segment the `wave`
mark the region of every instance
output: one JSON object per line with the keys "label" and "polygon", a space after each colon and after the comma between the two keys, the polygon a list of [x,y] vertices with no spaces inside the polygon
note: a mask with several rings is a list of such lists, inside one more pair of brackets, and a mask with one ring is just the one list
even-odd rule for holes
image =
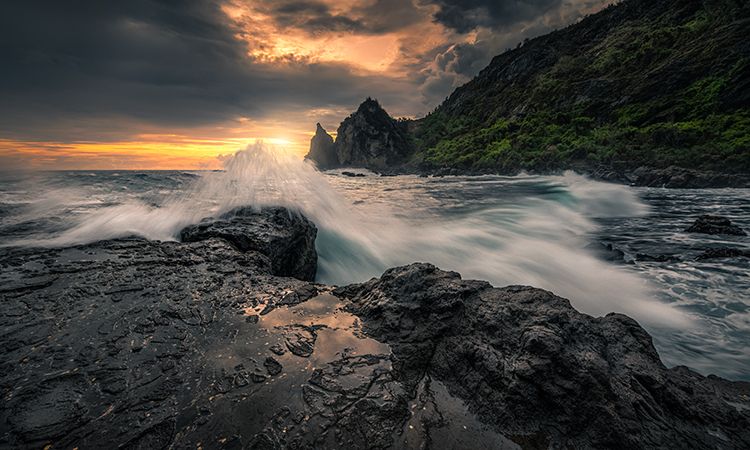
{"label": "wave", "polygon": [[181,229],[206,217],[219,215],[236,207],[278,205],[303,213],[318,226],[319,281],[332,284],[360,282],[379,275],[387,268],[419,261],[430,262],[444,269],[459,271],[464,277],[488,280],[495,285],[525,284],[549,290],[570,300],[579,310],[598,316],[613,311],[626,313],[646,323],[684,327],[690,320],[670,306],[655,300],[649,285],[635,273],[603,262],[586,249],[588,235],[597,229],[593,218],[644,215],[648,210],[628,187],[596,182],[570,172],[558,177],[519,177],[518,181],[534,180],[552,185],[564,194],[553,198],[527,196],[522,204],[487,205],[470,213],[437,219],[425,214],[397,214],[385,201],[355,202],[332,187],[327,178],[311,165],[284,151],[257,143],[225,160],[224,171],[203,173],[182,190],[151,202],[131,198],[116,206],[103,207],[79,217],[70,228],[53,236],[29,238],[13,243],[23,245],[65,246],[134,235],[154,240],[176,240]]}

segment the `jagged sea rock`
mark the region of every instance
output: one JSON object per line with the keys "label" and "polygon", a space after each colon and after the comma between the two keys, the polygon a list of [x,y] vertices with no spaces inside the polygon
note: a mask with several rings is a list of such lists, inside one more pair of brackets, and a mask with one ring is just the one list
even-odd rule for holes
{"label": "jagged sea rock", "polygon": [[406,123],[393,119],[380,105],[376,100],[368,98],[348,117],[339,125],[335,142],[331,148],[329,137],[319,124],[315,136],[311,142],[311,147],[307,157],[315,162],[321,168],[325,169],[335,167],[360,167],[378,171],[385,170],[399,166],[408,160],[414,150],[410,141]]}
{"label": "jagged sea rock", "polygon": [[451,394],[465,401],[480,419],[527,448],[742,448],[750,445],[749,385],[702,376],[684,367],[667,369],[660,360],[648,333],[629,317],[615,313],[596,318],[577,312],[566,300],[544,290],[519,286],[494,288],[485,282],[464,280],[455,272],[444,272],[429,264],[416,264],[387,270],[381,278],[339,289],[336,293],[352,302],[347,309],[361,318],[366,334],[391,345],[397,380],[409,387],[417,386],[425,376],[443,383]]}
{"label": "jagged sea rock", "polygon": [[213,238],[222,238],[241,251],[256,251],[268,257],[271,263],[273,275],[289,276],[309,281],[314,280],[317,268],[317,255],[315,247],[317,228],[302,215],[280,208],[266,208],[262,210],[246,207],[230,211],[217,219],[211,218],[204,219],[201,223],[189,226],[182,230],[180,234],[181,240],[185,242],[195,242]]}
{"label": "jagged sea rock", "polygon": [[347,171],[343,171],[342,170],[341,175],[348,177],[366,177],[366,175],[362,173],[358,173]]}
{"label": "jagged sea rock", "polygon": [[684,231],[692,233],[698,233],[714,235],[724,235],[747,236],[746,232],[739,227],[732,224],[731,220],[723,216],[709,215],[702,215],[689,227]]}
{"label": "jagged sea rock", "polygon": [[305,157],[305,158],[314,162],[322,170],[338,167],[339,163],[337,156],[333,138],[325,130],[320,123],[316,123],[316,132],[311,141],[309,153]]}
{"label": "jagged sea rock", "polygon": [[733,258],[750,258],[750,250],[742,248],[712,248],[704,251],[696,257],[696,261],[702,261],[714,259]]}
{"label": "jagged sea rock", "polygon": [[405,126],[394,119],[384,110],[376,100],[367,98],[354,113],[343,121],[337,130],[336,147],[339,163],[344,166],[364,167],[376,170],[388,169],[404,162],[413,150],[409,142]]}

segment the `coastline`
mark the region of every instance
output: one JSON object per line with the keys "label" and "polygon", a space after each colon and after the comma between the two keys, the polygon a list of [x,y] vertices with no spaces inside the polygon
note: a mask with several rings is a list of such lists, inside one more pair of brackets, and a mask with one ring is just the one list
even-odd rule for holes
{"label": "coastline", "polygon": [[723,173],[690,169],[673,166],[661,169],[648,167],[639,167],[635,169],[618,169],[608,166],[601,166],[595,167],[584,165],[576,165],[555,170],[541,171],[530,171],[520,170],[512,172],[502,172],[490,169],[468,169],[452,167],[417,167],[409,165],[384,170],[379,168],[350,166],[335,168],[340,169],[358,168],[370,170],[382,176],[411,175],[440,177],[445,176],[483,176],[487,175],[514,176],[524,173],[531,175],[560,175],[567,171],[572,171],[589,177],[595,180],[637,187],[658,187],[676,189],[742,188],[750,188],[750,174]]}

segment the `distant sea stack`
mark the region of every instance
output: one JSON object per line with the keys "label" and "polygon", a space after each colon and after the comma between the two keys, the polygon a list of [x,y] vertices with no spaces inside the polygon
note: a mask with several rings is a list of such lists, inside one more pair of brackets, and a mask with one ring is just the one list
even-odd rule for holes
{"label": "distant sea stack", "polygon": [[323,170],[335,167],[339,165],[337,156],[336,155],[334,140],[321,125],[320,123],[317,123],[316,133],[311,140],[310,149],[309,153],[306,155],[306,159],[309,159],[315,162],[319,168]]}
{"label": "distant sea stack", "polygon": [[323,170],[337,167],[361,167],[379,171],[390,169],[403,165],[413,152],[407,128],[409,122],[393,119],[381,106],[376,99],[368,98],[356,110],[339,125],[335,142],[318,123],[315,136],[311,139],[311,148],[306,158],[313,161]]}

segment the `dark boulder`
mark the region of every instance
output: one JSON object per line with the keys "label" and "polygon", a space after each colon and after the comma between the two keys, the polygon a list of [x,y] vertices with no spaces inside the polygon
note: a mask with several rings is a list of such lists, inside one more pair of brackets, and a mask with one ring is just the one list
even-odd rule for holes
{"label": "dark boulder", "polygon": [[714,259],[733,258],[739,258],[743,257],[750,258],[750,250],[746,249],[736,248],[713,248],[704,251],[695,258],[699,261]]}
{"label": "dark boulder", "polygon": [[732,224],[730,219],[722,216],[708,215],[702,215],[689,227],[684,231],[692,233],[699,233],[715,235],[724,235],[747,236],[746,232],[739,227]]}
{"label": "dark boulder", "polygon": [[351,177],[365,177],[366,175],[362,173],[358,173],[347,171],[343,171],[340,173],[344,176]]}
{"label": "dark boulder", "polygon": [[308,281],[314,280],[317,268],[317,255],[315,247],[317,227],[304,217],[283,208],[266,208],[262,210],[246,207],[233,210],[217,219],[204,219],[200,224],[188,226],[180,232],[180,237],[183,242],[196,242],[214,238],[224,239],[240,251],[256,251],[268,257],[271,262],[273,275],[289,276]]}
{"label": "dark boulder", "polygon": [[537,442],[529,448],[742,448],[750,445],[750,418],[746,406],[735,407],[727,401],[747,403],[747,398],[728,393],[736,389],[750,394],[748,383],[717,382],[683,367],[668,369],[661,362],[648,333],[631,318],[618,313],[596,318],[575,311],[568,301],[544,290],[519,286],[494,288],[485,282],[462,280],[458,273],[442,271],[429,264],[418,264],[387,270],[380,279],[338,289],[337,294],[352,301],[348,309],[362,319],[365,333],[391,345],[397,379],[408,386],[417,386],[426,375],[443,383],[451,394],[463,399],[479,418],[518,443]]}

